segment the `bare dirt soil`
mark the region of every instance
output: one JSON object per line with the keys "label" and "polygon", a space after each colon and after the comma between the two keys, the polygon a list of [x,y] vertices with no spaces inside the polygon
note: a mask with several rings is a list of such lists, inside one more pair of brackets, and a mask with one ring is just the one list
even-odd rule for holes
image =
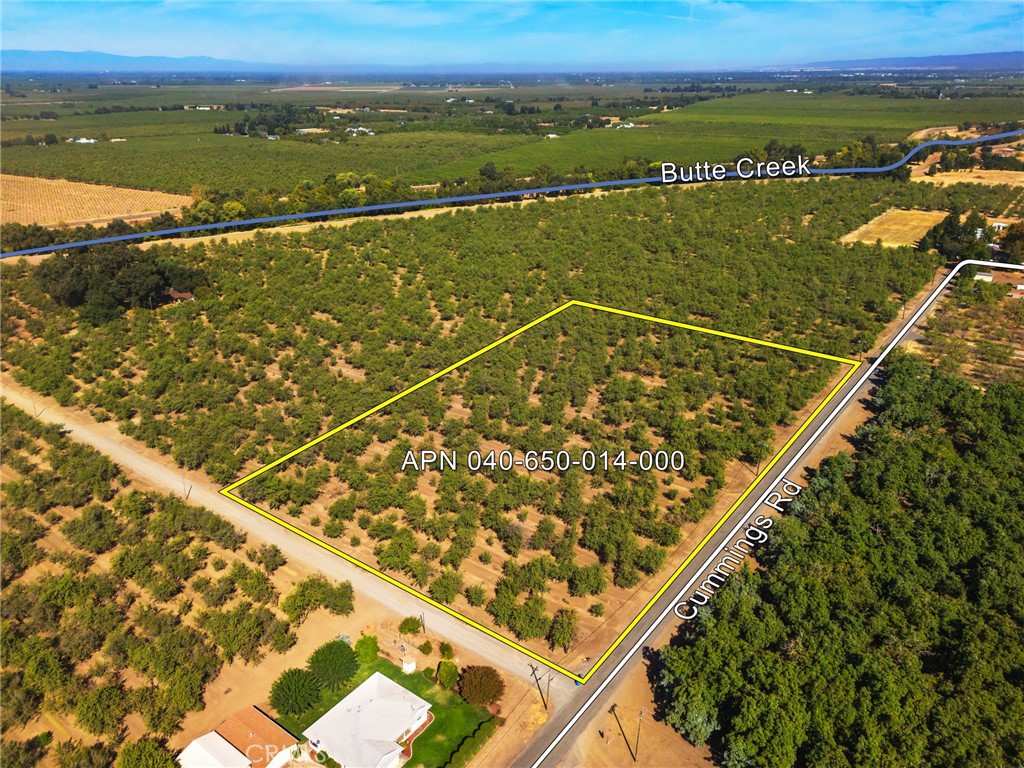
{"label": "bare dirt soil", "polygon": [[77,225],[89,223],[98,224],[108,222],[116,218],[138,220],[154,217],[165,211],[177,215],[182,207],[192,204],[192,199],[187,196],[152,191],[85,183],[1,174],[0,179],[0,224],[14,223],[48,225]]}

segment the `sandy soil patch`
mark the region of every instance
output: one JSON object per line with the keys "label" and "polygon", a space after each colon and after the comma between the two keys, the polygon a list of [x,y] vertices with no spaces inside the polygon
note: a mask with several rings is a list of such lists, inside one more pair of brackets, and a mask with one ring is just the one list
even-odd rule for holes
{"label": "sandy soil patch", "polygon": [[15,223],[49,225],[62,224],[73,225],[90,223],[99,224],[118,218],[138,221],[154,217],[165,211],[177,215],[183,206],[191,205],[192,199],[187,196],[152,191],[68,181],[1,174],[0,179],[0,224]]}

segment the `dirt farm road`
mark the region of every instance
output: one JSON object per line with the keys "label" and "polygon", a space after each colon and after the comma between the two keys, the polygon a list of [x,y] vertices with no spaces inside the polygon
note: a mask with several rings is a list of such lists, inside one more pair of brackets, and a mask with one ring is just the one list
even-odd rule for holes
{"label": "dirt farm road", "polygon": [[[0,396],[43,421],[63,425],[74,439],[89,445],[103,453],[125,470],[162,490],[184,496],[187,490],[189,502],[206,507],[227,520],[258,543],[275,543],[288,559],[298,562],[333,579],[350,581],[356,593],[356,611],[361,600],[371,600],[393,611],[398,617],[423,614],[432,632],[451,639],[476,656],[488,659],[496,667],[531,684],[533,680],[528,657],[385,582],[312,543],[281,529],[278,525],[253,513],[218,493],[218,488],[202,472],[187,472],[171,465],[169,458],[119,433],[114,422],[98,423],[86,412],[60,406],[54,399],[42,396],[15,382],[7,372],[0,373]],[[552,690],[571,690],[575,683],[560,674],[554,674]]]}

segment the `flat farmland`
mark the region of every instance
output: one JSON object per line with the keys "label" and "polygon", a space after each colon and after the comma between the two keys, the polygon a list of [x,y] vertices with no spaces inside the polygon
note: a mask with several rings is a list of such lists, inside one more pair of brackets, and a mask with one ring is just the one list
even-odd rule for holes
{"label": "flat farmland", "polygon": [[970,169],[938,173],[932,176],[925,175],[913,178],[916,181],[928,183],[941,187],[953,184],[968,183],[987,185],[1006,185],[1024,187],[1024,171]]}
{"label": "flat farmland", "polygon": [[[76,101],[11,105],[12,115],[46,107],[60,115],[56,120],[8,120],[2,125],[5,139],[47,134],[127,138],[127,142],[7,147],[1,160],[4,172],[188,193],[196,183],[220,190],[262,188],[284,193],[306,179],[319,183],[326,176],[348,171],[421,183],[475,176],[488,161],[526,177],[545,164],[561,174],[578,169],[605,170],[631,157],[681,162],[726,161],[775,139],[788,144],[801,143],[810,154],[838,148],[869,134],[882,141],[899,141],[917,130],[969,120],[996,121],[1020,118],[1018,100],[992,97],[948,101],[885,99],[881,97],[767,92],[714,99],[662,113],[639,107],[592,107],[579,98],[587,89],[530,88],[513,91],[517,105],[535,104],[546,117],[557,98],[569,98],[573,116],[585,110],[618,116],[635,128],[569,129],[563,125],[541,130],[561,135],[547,140],[518,128],[499,133],[482,123],[487,104],[456,104],[428,118],[430,131],[417,109],[435,107],[447,93],[435,90],[391,90],[384,94],[226,87],[201,89],[129,91],[132,107],[172,98],[178,103],[233,103],[237,100],[330,104],[387,106],[408,109],[414,122],[402,129],[399,118],[368,111],[365,118],[378,134],[340,142],[270,141],[215,135],[212,127],[242,119],[242,112],[155,111],[75,116]],[[609,89],[599,101],[637,97],[636,88]],[[495,90],[487,95],[504,98],[505,92]],[[87,102],[94,109],[106,102]]]}
{"label": "flat farmland", "polygon": [[0,224],[14,223],[47,225],[61,223],[66,224],[116,218],[137,218],[156,215],[164,211],[175,211],[193,202],[189,196],[120,187],[80,183],[59,179],[55,180],[3,174],[0,177]]}
{"label": "flat farmland", "polygon": [[[635,156],[686,163],[707,160],[715,162],[730,162],[736,155],[775,139],[787,144],[800,143],[812,154],[840,148],[845,144],[871,134],[879,141],[897,142],[914,131],[931,126],[969,120],[996,121],[1021,118],[1019,101],[994,97],[956,101],[898,100],[867,96],[767,93],[716,99],[666,112],[632,109],[628,120],[641,127],[579,130],[549,139],[494,153],[489,159],[500,168],[508,164],[524,173],[545,164],[562,173],[577,167],[602,168]],[[462,160],[430,170],[430,174],[413,174],[417,182],[476,174],[479,164]]]}
{"label": "flat farmland", "polygon": [[238,114],[219,111],[184,110],[126,112],[89,115],[70,115],[51,120],[5,120],[2,124],[3,139],[21,139],[29,135],[41,140],[46,133],[54,133],[62,137],[85,137],[98,139],[102,136],[133,139],[133,138],[178,135],[212,134],[214,127],[237,119]]}
{"label": "flat farmland", "polygon": [[[429,178],[432,166],[469,157],[480,158],[475,167],[484,164],[488,152],[534,140],[528,137],[418,131],[355,138],[347,142],[320,144],[289,140],[276,141],[212,134],[141,137],[121,143],[71,144],[63,143],[50,146],[15,146],[4,149],[2,162],[3,172],[52,178],[63,177],[96,183],[113,183],[185,194],[198,184],[217,189],[262,188],[289,191],[304,180],[320,183],[326,176],[348,171],[390,177],[422,170]],[[232,115],[224,115],[219,122],[229,121]]]}
{"label": "flat farmland", "polygon": [[918,210],[907,210],[892,208],[839,239],[844,243],[862,242],[872,244],[879,241],[885,246],[893,247],[917,244],[927,231],[944,219],[949,214],[944,211]]}
{"label": "flat farmland", "polygon": [[[293,526],[480,624],[491,627],[538,655],[556,651],[561,663],[575,667],[601,655],[689,555],[727,508],[714,504],[742,491],[753,475],[740,464],[768,458],[779,446],[782,422],[794,429],[805,419],[791,417],[781,402],[806,405],[793,391],[762,399],[769,382],[799,379],[805,393],[836,385],[835,362],[761,347],[751,341],[717,339],[692,329],[606,314],[597,306],[564,306],[543,322],[404,397],[238,485],[238,496],[261,509],[278,511]],[[415,465],[425,451],[446,453],[453,466]],[[337,372],[359,368],[360,356],[342,356]],[[529,464],[547,454],[552,466]]]}

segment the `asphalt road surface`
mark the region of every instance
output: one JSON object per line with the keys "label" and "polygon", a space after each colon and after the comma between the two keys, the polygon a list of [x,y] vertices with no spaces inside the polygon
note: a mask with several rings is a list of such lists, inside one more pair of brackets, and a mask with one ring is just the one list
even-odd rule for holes
{"label": "asphalt road surface", "polygon": [[907,314],[881,337],[879,355],[866,361],[870,364],[862,368],[832,399],[774,467],[755,487],[729,520],[704,547],[700,557],[695,559],[677,579],[673,589],[667,591],[589,681],[562,700],[552,698],[556,711],[520,755],[514,766],[526,768],[555,767],[582,734],[595,715],[607,709],[614,695],[617,681],[637,672],[637,668],[643,661],[641,650],[658,625],[665,621],[681,622],[671,610],[676,604],[693,594],[704,575],[717,560],[722,547],[727,546],[761,509],[764,497],[779,485],[783,478],[799,482],[804,470],[802,455],[815,441],[828,437],[832,426],[842,409],[866,396],[873,386],[874,373],[880,361],[899,344],[921,336],[915,327],[928,316],[934,302],[959,270],[966,265],[1020,269],[1024,266],[980,261],[965,261],[946,273],[935,288],[908,308]]}

